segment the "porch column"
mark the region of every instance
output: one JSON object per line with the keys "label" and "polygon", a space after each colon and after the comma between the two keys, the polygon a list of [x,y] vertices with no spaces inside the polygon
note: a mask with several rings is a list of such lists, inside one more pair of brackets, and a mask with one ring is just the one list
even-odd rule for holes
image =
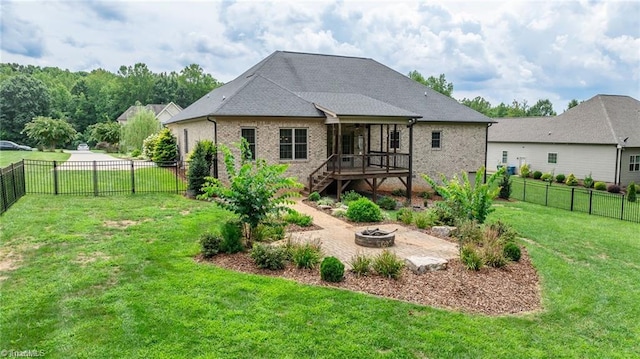
{"label": "porch column", "polygon": [[[337,139],[338,149],[337,147],[338,153],[338,173],[341,173],[342,155],[342,140],[341,123],[338,123],[338,132]],[[338,197],[340,193],[340,190],[338,190]]]}
{"label": "porch column", "polygon": [[368,156],[367,159],[367,166],[370,166],[371,160],[370,154],[371,152],[371,125],[365,125],[367,128],[367,137],[366,135],[367,148],[366,152]]}
{"label": "porch column", "polygon": [[409,161],[408,165],[409,169],[409,175],[407,178],[407,199],[411,205],[412,191],[412,187],[413,165],[413,126],[417,120],[411,119],[409,127]]}
{"label": "porch column", "polygon": [[390,129],[389,124],[386,124],[387,135],[386,148],[386,170],[387,174],[389,172],[390,162],[389,152],[390,148]]}

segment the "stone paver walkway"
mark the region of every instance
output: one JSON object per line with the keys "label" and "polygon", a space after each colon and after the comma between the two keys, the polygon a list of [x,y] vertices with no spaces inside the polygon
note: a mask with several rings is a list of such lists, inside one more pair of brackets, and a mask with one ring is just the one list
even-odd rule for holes
{"label": "stone paver walkway", "polygon": [[450,259],[458,257],[458,249],[456,244],[429,235],[418,231],[409,229],[399,224],[383,224],[367,227],[354,226],[318,209],[313,208],[298,200],[292,207],[298,212],[313,216],[313,223],[323,228],[322,230],[291,233],[292,239],[304,241],[319,239],[322,243],[322,247],[325,255],[338,257],[348,267],[348,263],[356,253],[363,253],[369,256],[375,256],[384,249],[362,247],[355,244],[355,232],[368,228],[378,228],[390,231],[397,229],[394,247],[387,248],[405,260],[408,256],[426,256]]}

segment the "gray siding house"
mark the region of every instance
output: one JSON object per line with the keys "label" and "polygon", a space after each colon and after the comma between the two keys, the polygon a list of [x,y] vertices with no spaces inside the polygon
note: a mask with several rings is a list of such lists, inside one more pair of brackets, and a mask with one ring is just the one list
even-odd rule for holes
{"label": "gray siding house", "polygon": [[[461,171],[473,172],[485,164],[487,127],[493,120],[371,59],[328,55],[276,51],[232,81],[210,92],[165,123],[178,138],[181,157],[185,158],[198,140],[207,139],[229,146],[243,138],[247,139],[255,156],[273,163],[289,163],[288,175],[296,176],[311,191],[322,191],[332,183],[336,183],[338,195],[353,181],[372,190],[402,188],[415,191],[426,188],[427,184],[418,176],[423,173],[452,175]],[[222,177],[222,167],[215,170]]]}
{"label": "gray siding house", "polygon": [[572,173],[580,180],[591,173],[594,180],[615,183],[625,186],[631,182],[640,183],[640,101],[628,96],[608,95],[598,95],[554,117],[520,118],[501,119],[489,128],[488,151],[488,165],[493,168],[497,165],[506,165],[518,168],[525,163],[529,164],[532,170],[568,175]]}

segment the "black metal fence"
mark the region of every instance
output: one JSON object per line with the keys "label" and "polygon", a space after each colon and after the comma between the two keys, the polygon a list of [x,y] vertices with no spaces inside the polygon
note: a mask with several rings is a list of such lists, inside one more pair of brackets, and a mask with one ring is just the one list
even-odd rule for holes
{"label": "black metal fence", "polygon": [[16,202],[23,196],[26,194],[25,183],[25,172],[24,161],[21,161],[0,169],[0,214],[5,212]]}
{"label": "black metal fence", "polygon": [[566,210],[586,213],[594,215],[640,223],[640,202],[629,202],[625,195],[612,193],[579,187],[570,187],[562,185],[553,185],[547,182],[522,179],[524,180],[514,180],[512,184],[512,193],[511,197],[523,201]]}
{"label": "black metal fence", "polygon": [[184,182],[184,170],[179,162],[153,163],[155,162],[121,160],[107,161],[69,161],[65,162],[51,161],[24,160],[26,193],[32,194],[79,195],[92,195],[96,196],[123,193],[161,192],[180,193],[186,189]]}

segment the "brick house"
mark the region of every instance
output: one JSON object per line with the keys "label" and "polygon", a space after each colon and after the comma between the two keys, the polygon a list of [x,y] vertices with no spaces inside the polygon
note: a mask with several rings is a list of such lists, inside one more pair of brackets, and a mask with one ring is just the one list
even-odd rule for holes
{"label": "brick house", "polygon": [[210,92],[165,123],[178,138],[181,157],[185,158],[198,140],[207,139],[229,146],[244,137],[249,142],[254,155],[270,162],[289,164],[288,174],[296,177],[311,191],[322,191],[332,183],[336,184],[338,197],[350,182],[369,188],[375,194],[380,189],[406,188],[408,193],[429,187],[418,175],[425,173],[433,176],[442,173],[449,176],[460,171],[473,172],[486,164],[486,142],[488,125],[493,120],[371,59],[328,55],[276,51],[232,81]]}

